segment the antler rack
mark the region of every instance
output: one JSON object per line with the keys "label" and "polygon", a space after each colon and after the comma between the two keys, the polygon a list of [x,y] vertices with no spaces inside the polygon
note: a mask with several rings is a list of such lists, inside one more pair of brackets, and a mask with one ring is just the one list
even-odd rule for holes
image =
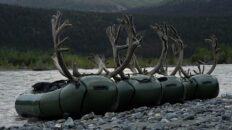
{"label": "antler rack", "polygon": [[[131,60],[134,55],[134,52],[137,47],[140,46],[141,37],[137,37],[139,36],[135,33],[135,30],[132,16],[128,16],[126,15],[121,19],[120,20],[120,24],[116,32],[115,25],[111,26],[108,27],[106,31],[112,46],[114,59],[116,65],[115,70],[111,72],[106,68],[105,64],[105,60],[104,56],[94,55],[92,55],[88,58],[93,62],[98,65],[99,69],[97,73],[93,74],[81,74],[78,70],[77,66],[74,62],[73,65],[73,74],[70,73],[64,61],[64,59],[62,53],[69,50],[67,49],[69,48],[62,48],[63,43],[70,38],[66,37],[64,39],[60,40],[61,35],[64,31],[66,28],[73,26],[67,22],[69,21],[64,21],[61,25],[61,18],[62,14],[58,11],[57,14],[52,16],[51,25],[52,23],[52,33],[54,45],[54,50],[55,50],[54,54],[52,58],[56,66],[60,73],[71,81],[78,81],[80,77],[88,75],[103,75],[109,78],[114,77],[116,80],[116,75],[120,75],[122,79],[125,78],[123,71],[129,64]],[[118,46],[120,45],[117,44],[119,38],[120,32],[123,27],[127,31],[128,37],[125,45]],[[118,53],[120,50],[124,50],[127,49],[126,57],[124,61],[122,63]],[[103,74],[102,73],[103,71],[107,72]]]}
{"label": "antler rack", "polygon": [[[140,46],[140,43],[142,39],[142,37],[141,37],[137,34],[136,33],[132,16],[125,15],[122,19],[119,19],[120,24],[117,28],[117,30],[115,25],[109,26],[106,31],[107,34],[109,39],[112,46],[114,61],[116,66],[114,72],[109,73],[108,77],[115,77],[118,73],[122,79],[126,78],[125,74],[123,72],[124,69],[129,66],[130,63],[132,58],[135,58],[134,52],[136,48]],[[118,44],[119,38],[122,28],[123,28],[126,30],[128,37],[127,35],[126,44],[124,45],[120,45]],[[119,51],[125,50],[126,48],[127,50],[126,57],[124,61],[121,64],[121,58],[119,55]]]}
{"label": "antler rack", "polygon": [[[214,35],[209,38],[211,39],[205,39],[205,42],[210,44],[212,48],[213,56],[213,63],[210,69],[205,73],[205,66],[203,65],[202,69],[200,64],[199,64],[197,65],[198,71],[197,70],[193,70],[193,74],[194,73],[193,75],[190,70],[189,68],[187,72],[181,67],[180,71],[181,70],[180,76],[184,78],[188,78],[187,79],[195,75],[203,74],[207,74],[209,75],[213,72],[216,67],[217,63],[217,55],[220,49],[218,46],[218,41],[215,35]],[[181,74],[182,72],[183,76]],[[200,61],[198,62],[200,63]]]}
{"label": "antler rack", "polygon": [[[179,70],[181,78],[183,73],[185,78],[189,78],[193,76],[189,69],[187,72],[182,68],[184,44],[180,36],[176,30],[173,26],[166,25],[151,25],[151,29],[155,30],[161,41],[162,45],[162,51],[158,62],[156,66],[150,71],[144,70],[140,67],[136,56],[134,52],[140,45],[142,38],[140,34],[136,32],[134,25],[133,17],[128,15],[124,15],[119,21],[119,26],[114,25],[107,27],[106,32],[112,47],[113,52],[113,56],[115,64],[115,68],[112,72],[107,69],[105,63],[105,57],[98,55],[92,55],[87,58],[98,65],[98,69],[97,73],[85,74],[81,74],[78,70],[77,66],[73,61],[72,67],[73,71],[72,75],[69,71],[64,61],[63,54],[61,53],[68,51],[68,48],[62,48],[63,44],[69,39],[69,37],[61,38],[61,36],[66,29],[72,26],[67,20],[62,23],[61,18],[62,14],[58,11],[56,15],[53,15],[51,20],[52,28],[52,33],[54,45],[54,53],[52,58],[57,68],[61,74],[73,82],[79,81],[82,76],[93,75],[102,75],[109,78],[113,77],[116,81],[118,80],[127,79],[128,77],[124,74],[123,70],[128,67],[134,74],[143,74],[147,75],[152,76],[157,73],[165,75],[168,75],[168,69],[166,61],[168,48],[168,44],[169,38],[171,39],[172,47],[173,52],[177,60],[177,63],[174,69],[169,75],[175,75]],[[216,56],[219,51],[217,37],[213,36],[209,39],[205,39],[205,42],[211,44],[213,53],[214,60],[213,64],[206,74],[211,74],[214,70],[218,61]],[[119,44],[121,32],[123,29],[126,31],[127,35],[125,43],[124,45]],[[201,68],[198,64],[198,71],[194,70],[192,71],[196,74],[204,74],[205,67]],[[125,58],[122,58],[119,54],[122,50],[126,50]]]}

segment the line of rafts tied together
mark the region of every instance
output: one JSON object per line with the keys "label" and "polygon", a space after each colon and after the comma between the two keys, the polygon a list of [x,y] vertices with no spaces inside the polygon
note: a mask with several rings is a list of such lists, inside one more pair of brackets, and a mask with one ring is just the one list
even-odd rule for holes
{"label": "line of rafts tied together", "polygon": [[[84,114],[91,112],[99,114],[112,111],[121,111],[141,106],[149,106],[160,105],[166,102],[174,103],[179,102],[183,102],[186,100],[201,99],[205,99],[217,97],[219,90],[219,85],[217,79],[213,76],[210,75],[216,67],[217,61],[217,53],[219,50],[216,37],[214,36],[205,40],[207,43],[211,44],[214,58],[213,64],[205,74],[204,66],[197,65],[198,70],[185,71],[182,67],[184,45],[179,34],[173,26],[165,25],[155,25],[151,27],[158,35],[161,40],[162,46],[162,52],[158,62],[150,71],[141,68],[138,63],[134,52],[140,45],[142,37],[135,29],[132,16],[125,15],[120,19],[118,19],[119,25],[109,26],[106,31],[107,35],[112,46],[115,68],[111,71],[105,67],[105,57],[94,54],[88,58],[99,66],[98,72],[94,74],[81,74],[78,70],[77,65],[73,63],[73,71],[72,75],[64,62],[62,52],[69,50],[66,48],[62,48],[63,43],[69,38],[67,37],[61,39],[61,35],[64,30],[71,26],[73,26],[66,21],[61,23],[61,12],[56,12],[58,13],[51,18],[52,28],[52,32],[55,52],[52,58],[60,73],[68,79],[67,81],[57,81],[53,83],[38,83],[34,85],[34,89],[28,91],[20,95],[16,100],[15,107],[18,114],[24,116],[30,116],[46,118],[55,117],[60,117],[67,115],[75,117],[79,117]],[[173,52],[177,60],[176,65],[171,73],[168,73],[166,60],[169,38],[171,42]],[[127,36],[125,39],[125,44],[120,44],[122,35],[122,30]],[[128,68],[133,72],[129,74],[125,74],[124,68]],[[180,75],[179,77],[175,77],[176,73]],[[164,76],[157,77],[157,74]]]}

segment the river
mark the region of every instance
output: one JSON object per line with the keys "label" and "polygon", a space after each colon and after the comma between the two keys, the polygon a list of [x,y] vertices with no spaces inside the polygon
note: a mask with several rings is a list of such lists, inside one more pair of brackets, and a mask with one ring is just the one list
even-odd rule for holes
{"label": "river", "polygon": [[[56,80],[65,79],[62,75],[60,75],[58,71],[54,70],[50,71],[0,71],[0,127],[3,126],[20,126],[26,123],[28,120],[19,116],[18,115],[15,110],[14,106],[15,100],[19,94],[30,88],[32,85],[38,82],[52,82]],[[216,76],[218,79],[220,87],[220,96],[221,94],[225,94],[227,93],[232,94],[232,64],[229,64],[225,65],[218,65],[212,75]],[[88,70],[84,69],[80,69],[80,72],[90,73],[91,72],[96,72],[96,69],[90,69]],[[206,66],[206,71],[209,67],[211,66]],[[171,67],[170,71],[173,69]],[[150,69],[152,68],[148,68],[148,70]],[[193,68],[189,66],[188,66],[188,67]]]}

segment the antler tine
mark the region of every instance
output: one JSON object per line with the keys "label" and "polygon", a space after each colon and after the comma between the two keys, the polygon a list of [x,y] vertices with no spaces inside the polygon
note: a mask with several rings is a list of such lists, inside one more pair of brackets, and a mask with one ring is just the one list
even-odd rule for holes
{"label": "antler tine", "polygon": [[[106,32],[112,47],[114,60],[116,66],[114,67],[117,68],[121,65],[120,59],[119,52],[119,51],[123,49],[128,47],[128,45],[119,46],[118,43],[119,38],[121,31],[121,24],[120,24],[117,29],[117,33],[115,27],[117,26],[114,25],[107,27]],[[119,74],[123,79],[125,76],[123,72],[120,72]],[[117,76],[115,75],[116,76],[111,76],[113,77]],[[123,21],[121,20],[120,20],[121,22]],[[106,73],[109,74],[109,72]]]}
{"label": "antler tine", "polygon": [[102,74],[103,71],[106,71],[106,73],[110,73],[109,72],[106,67],[105,64],[105,57],[103,56],[95,55],[91,55],[87,58],[90,60],[94,63],[98,65],[99,68],[97,73],[95,74],[98,75]]}
{"label": "antler tine", "polygon": [[118,42],[117,44],[121,30],[121,25],[119,25],[117,30],[119,31],[115,32],[115,25],[113,25],[108,27],[107,26],[106,32],[110,41],[110,42],[112,46],[114,61],[116,65],[117,68],[120,64],[120,61],[118,53],[118,50],[119,46],[117,46]]}
{"label": "antler tine", "polygon": [[142,75],[143,71],[141,67],[140,68],[136,55],[134,54],[132,59],[135,67],[140,75],[141,73]]}
{"label": "antler tine", "polygon": [[209,43],[210,45],[211,43],[213,54],[214,60],[213,64],[207,73],[207,74],[211,74],[214,70],[216,68],[217,62],[217,53],[219,52],[220,48],[218,46],[218,41],[215,35],[212,35],[210,39],[205,39],[205,42]]}
{"label": "antler tine", "polygon": [[171,73],[170,75],[175,75],[181,68],[183,60],[183,53],[184,53],[183,51],[184,47],[183,42],[180,36],[177,31],[173,26],[169,26],[168,30],[169,28],[169,30],[172,34],[173,35],[169,38],[173,41],[172,44],[173,45],[172,48],[173,52],[176,57],[178,57],[178,61],[177,64],[174,69]]}
{"label": "antler tine", "polygon": [[133,56],[132,59],[131,63],[129,63],[128,67],[134,75],[135,73],[136,75],[137,71],[135,67],[134,61],[133,60]]}
{"label": "antler tine", "polygon": [[[134,54],[135,49],[140,45],[140,43],[141,39],[137,39],[136,34],[134,34],[135,30],[133,22],[133,17],[131,16],[126,15],[122,18],[124,19],[120,19],[120,27],[122,26],[126,31],[128,35],[126,43],[126,45],[120,46],[118,45],[113,47],[113,48],[117,53],[113,54],[116,55],[118,59],[116,61],[119,63],[120,59],[119,60],[118,50],[121,49],[125,49],[127,48],[126,58],[125,59],[121,64],[118,64],[113,72],[110,72],[108,75],[108,77],[113,77],[117,75],[118,74],[123,78],[122,76],[126,76],[123,73],[123,71],[129,64]],[[109,28],[107,28],[107,33],[109,33]],[[111,35],[107,34],[109,35],[107,36],[113,36]],[[115,42],[114,45],[116,45]]]}
{"label": "antler tine", "polygon": [[83,75],[79,73],[76,63],[72,62],[73,74],[73,76],[77,77],[81,77]]}
{"label": "antler tine", "polygon": [[123,71],[128,65],[129,64],[132,57],[135,49],[139,46],[139,43],[137,42],[132,43],[134,44],[130,44],[130,47],[129,45],[125,60],[124,61],[120,66],[120,67],[117,68],[107,76],[112,77]]}
{"label": "antler tine", "polygon": [[185,71],[181,65],[180,69],[185,78],[189,79],[192,75],[191,74],[190,70],[188,68],[188,72]]}
{"label": "antler tine", "polygon": [[[209,38],[211,39],[205,39],[205,42],[211,44],[213,53],[214,60],[213,64],[206,74],[210,74],[209,75],[213,72],[216,67],[217,63],[217,53],[219,52],[220,48],[218,47],[218,43],[217,39],[215,35],[214,35]],[[192,71],[196,74],[204,74],[205,68],[204,64],[201,70],[201,67],[199,63],[198,66],[197,64],[198,70],[200,72],[198,72],[195,70]],[[181,66],[181,72],[186,76],[184,77],[189,78],[194,75],[191,75],[191,73],[186,73],[183,69]]]}
{"label": "antler tine", "polygon": [[200,64],[195,65],[197,66],[198,72],[195,70],[192,71],[197,75],[200,74],[202,74],[201,68]]}
{"label": "antler tine", "polygon": [[62,40],[60,40],[60,36],[65,29],[72,26],[72,25],[67,22],[68,21],[64,22],[60,25],[61,21],[61,16],[62,14],[58,11],[56,15],[53,15],[52,19],[51,20],[52,28],[52,32],[54,45],[54,49],[55,51],[53,56],[52,57],[53,60],[57,68],[63,76],[67,77],[70,81],[75,81],[76,79],[68,70],[63,58],[62,52],[69,50],[66,48],[61,48],[61,45],[69,38],[67,37]]}
{"label": "antler tine", "polygon": [[[124,15],[124,19],[122,20],[121,21],[122,27],[123,25],[126,30],[128,35],[127,42],[131,43],[131,41],[135,40],[135,39],[139,41],[139,42],[141,41],[143,37],[141,35],[137,34],[134,24],[134,22],[133,17],[128,15]],[[137,70],[139,74],[142,74],[143,72],[141,68],[138,63],[137,58],[135,54],[134,53],[130,64],[129,65],[129,70],[130,68],[133,73],[137,73]],[[128,48],[128,44],[126,45],[125,45],[118,49],[123,50],[121,49],[126,49]],[[131,26],[128,26],[129,25]]]}
{"label": "antler tine", "polygon": [[134,54],[132,57],[130,64],[129,63],[128,67],[132,72],[134,74],[143,74],[143,71],[139,65],[139,63],[138,63],[136,55]]}
{"label": "antler tine", "polygon": [[168,44],[168,30],[166,25],[160,25],[156,24],[155,26],[151,25],[151,28],[156,31],[157,35],[158,35],[162,42],[162,52],[158,62],[156,66],[149,72],[148,71],[148,75],[150,75],[150,76],[155,74],[156,72],[157,74],[162,67],[165,60],[167,56]]}

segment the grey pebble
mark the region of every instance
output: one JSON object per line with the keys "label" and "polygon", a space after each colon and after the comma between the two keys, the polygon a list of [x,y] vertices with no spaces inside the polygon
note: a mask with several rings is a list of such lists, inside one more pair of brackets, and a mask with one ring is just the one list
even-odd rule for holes
{"label": "grey pebble", "polygon": [[80,119],[84,120],[87,120],[95,118],[95,115],[92,111],[91,113],[85,115]]}
{"label": "grey pebble", "polygon": [[8,128],[0,127],[0,130],[6,130],[4,129],[15,130],[40,129],[44,130],[61,129],[76,129],[80,130],[85,129],[92,129],[96,130],[105,129],[110,129],[114,130],[123,129],[133,130],[138,129],[153,130],[173,129],[193,129],[191,130],[200,129],[232,129],[231,123],[232,119],[231,117],[232,115],[232,95],[224,97],[206,100],[199,100],[187,101],[183,104],[171,104],[167,103],[162,106],[148,107],[141,107],[132,109],[128,111],[120,112],[108,112],[103,115],[95,115],[93,112],[85,115],[80,119],[75,119],[75,123],[70,116],[67,120],[61,119],[54,121],[43,121],[35,119],[29,119],[28,123],[21,127],[17,126],[12,126]]}
{"label": "grey pebble", "polygon": [[159,122],[164,123],[168,123],[171,122],[166,119],[163,119]]}
{"label": "grey pebble", "polygon": [[67,117],[69,118],[64,122],[63,126],[69,128],[71,128],[75,126],[73,119],[71,117]]}
{"label": "grey pebble", "polygon": [[104,117],[107,118],[111,118],[116,114],[113,112],[106,112]]}
{"label": "grey pebble", "polygon": [[230,115],[223,115],[222,118],[222,120],[230,121],[231,119]]}
{"label": "grey pebble", "polygon": [[175,118],[177,118],[177,114],[175,113],[168,113],[166,116],[166,118],[170,120],[170,119]]}
{"label": "grey pebble", "polygon": [[193,120],[194,118],[194,114],[188,114],[190,115],[186,115],[184,118],[184,120]]}

